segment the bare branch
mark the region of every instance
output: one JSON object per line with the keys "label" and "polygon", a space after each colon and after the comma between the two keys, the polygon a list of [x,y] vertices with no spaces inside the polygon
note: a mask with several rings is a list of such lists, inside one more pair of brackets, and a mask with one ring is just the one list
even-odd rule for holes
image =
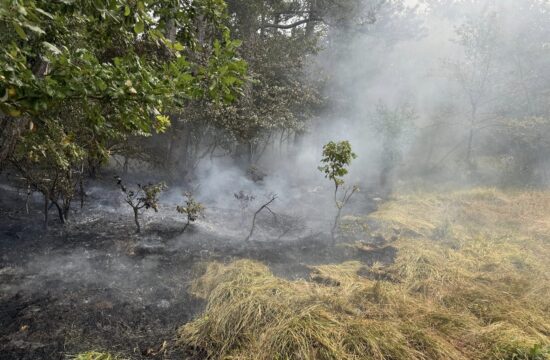
{"label": "bare branch", "polygon": [[249,241],[254,232],[256,219],[257,216],[262,210],[267,209],[273,214],[274,214],[270,208],[269,210],[269,205],[274,202],[277,198],[276,194],[272,195],[271,194],[270,200],[261,206],[255,213],[253,217],[253,219],[251,229],[248,236],[246,237],[245,241]]}

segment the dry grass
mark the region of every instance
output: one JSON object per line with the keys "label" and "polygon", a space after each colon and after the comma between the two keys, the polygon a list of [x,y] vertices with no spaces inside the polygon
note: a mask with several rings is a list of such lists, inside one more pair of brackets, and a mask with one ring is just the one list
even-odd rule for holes
{"label": "dry grass", "polygon": [[108,353],[92,351],[81,353],[80,353],[70,358],[73,360],[123,360],[123,359],[114,355]]}
{"label": "dry grass", "polygon": [[[400,234],[393,244],[399,251],[395,263],[385,266],[377,263],[370,268],[358,262],[315,267],[311,281],[288,281],[273,276],[267,267],[257,262],[242,260],[226,265],[211,262],[191,288],[195,294],[208,300],[207,310],[199,317],[179,330],[179,341],[183,345],[201,350],[211,359],[366,359],[386,360],[407,359],[458,359],[550,360],[550,192],[501,192],[490,188],[444,194],[421,193],[398,197],[370,217],[382,224],[380,232],[388,237]],[[367,273],[381,274],[386,281],[376,281],[360,275]]]}

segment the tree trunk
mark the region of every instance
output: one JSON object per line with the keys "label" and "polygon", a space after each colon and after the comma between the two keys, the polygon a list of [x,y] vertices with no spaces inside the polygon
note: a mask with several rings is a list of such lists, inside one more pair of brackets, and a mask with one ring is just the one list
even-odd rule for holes
{"label": "tree trunk", "polygon": [[190,223],[189,219],[188,218],[187,222],[184,227],[182,231],[183,234],[187,228],[188,227]]}
{"label": "tree trunk", "polygon": [[80,200],[80,206],[81,210],[83,208],[86,194],[85,193],[83,181],[83,176],[82,174],[79,180],[79,184]]}
{"label": "tree trunk", "polygon": [[55,201],[52,201],[52,202],[56,207],[58,211],[58,215],[61,223],[63,224],[67,223],[66,222],[64,211],[62,207]]}
{"label": "tree trunk", "polygon": [[472,107],[471,111],[470,128],[468,140],[466,159],[467,164],[471,168],[473,164],[472,163],[472,153],[473,143],[474,133],[475,129],[474,128],[477,122],[477,103],[473,102],[471,106]]}
{"label": "tree trunk", "polygon": [[139,212],[137,208],[133,208],[134,214],[134,218],[136,226],[136,232],[139,233],[141,232],[141,229],[138,217],[139,217]]}
{"label": "tree trunk", "polygon": [[239,166],[246,169],[247,168],[252,164],[252,143],[249,141],[242,141],[237,144],[237,145],[235,153],[235,158]]}
{"label": "tree trunk", "polygon": [[46,194],[44,194],[44,230],[48,231],[48,220],[49,202],[48,195]]}
{"label": "tree trunk", "polygon": [[339,221],[339,220],[341,216],[342,207],[339,207],[337,212],[333,226],[331,230],[332,246],[335,246],[336,244],[336,233]]}
{"label": "tree trunk", "polygon": [[63,214],[65,222],[67,222],[69,220],[70,210],[70,201],[65,202],[64,200],[63,209]]}
{"label": "tree trunk", "polygon": [[472,128],[471,127],[469,134],[467,149],[466,161],[469,167],[470,166],[472,165],[472,159],[471,161],[472,154],[472,150],[474,133],[474,129]]}
{"label": "tree trunk", "polygon": [[27,124],[28,124],[28,120],[22,117],[18,118],[7,116],[0,114],[0,169],[6,159],[10,156],[19,138],[20,134],[24,131]]}
{"label": "tree trunk", "polygon": [[29,204],[30,198],[32,194],[31,186],[30,183],[27,187],[27,193],[25,205],[27,215],[28,214],[30,213],[29,208]]}
{"label": "tree trunk", "polygon": [[97,177],[97,168],[95,164],[91,161],[89,161],[89,166],[88,173],[90,178],[92,179],[96,179]]}
{"label": "tree trunk", "polygon": [[128,156],[126,156],[124,157],[123,170],[123,178],[124,178],[128,175],[129,165],[129,160]]}

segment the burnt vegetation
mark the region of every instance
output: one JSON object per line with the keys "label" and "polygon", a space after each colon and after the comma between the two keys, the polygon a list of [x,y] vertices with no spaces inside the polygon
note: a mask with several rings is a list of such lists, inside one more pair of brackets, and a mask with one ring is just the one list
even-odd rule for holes
{"label": "burnt vegetation", "polygon": [[7,0],[0,3],[0,333],[0,359],[195,359],[526,360],[550,360],[550,45],[550,4],[543,0],[383,0],[109,0]]}

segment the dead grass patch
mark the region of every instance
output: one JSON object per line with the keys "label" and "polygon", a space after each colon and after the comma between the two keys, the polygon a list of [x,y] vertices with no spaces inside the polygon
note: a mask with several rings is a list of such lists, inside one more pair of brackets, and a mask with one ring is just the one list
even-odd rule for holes
{"label": "dead grass patch", "polygon": [[[206,265],[201,276],[192,285],[192,293],[208,300],[206,312],[179,330],[179,344],[198,349],[212,359],[362,359],[388,360],[401,359],[421,360],[446,359],[545,360],[550,358],[550,192],[503,192],[493,189],[478,189],[447,194],[421,193],[397,197],[370,217],[381,224],[381,235],[401,234],[392,244],[399,250],[395,263],[367,265],[355,262],[315,267],[311,281],[289,281],[274,276],[265,265],[244,259],[230,264],[211,263]],[[379,280],[366,277],[364,273],[377,273]]]}

